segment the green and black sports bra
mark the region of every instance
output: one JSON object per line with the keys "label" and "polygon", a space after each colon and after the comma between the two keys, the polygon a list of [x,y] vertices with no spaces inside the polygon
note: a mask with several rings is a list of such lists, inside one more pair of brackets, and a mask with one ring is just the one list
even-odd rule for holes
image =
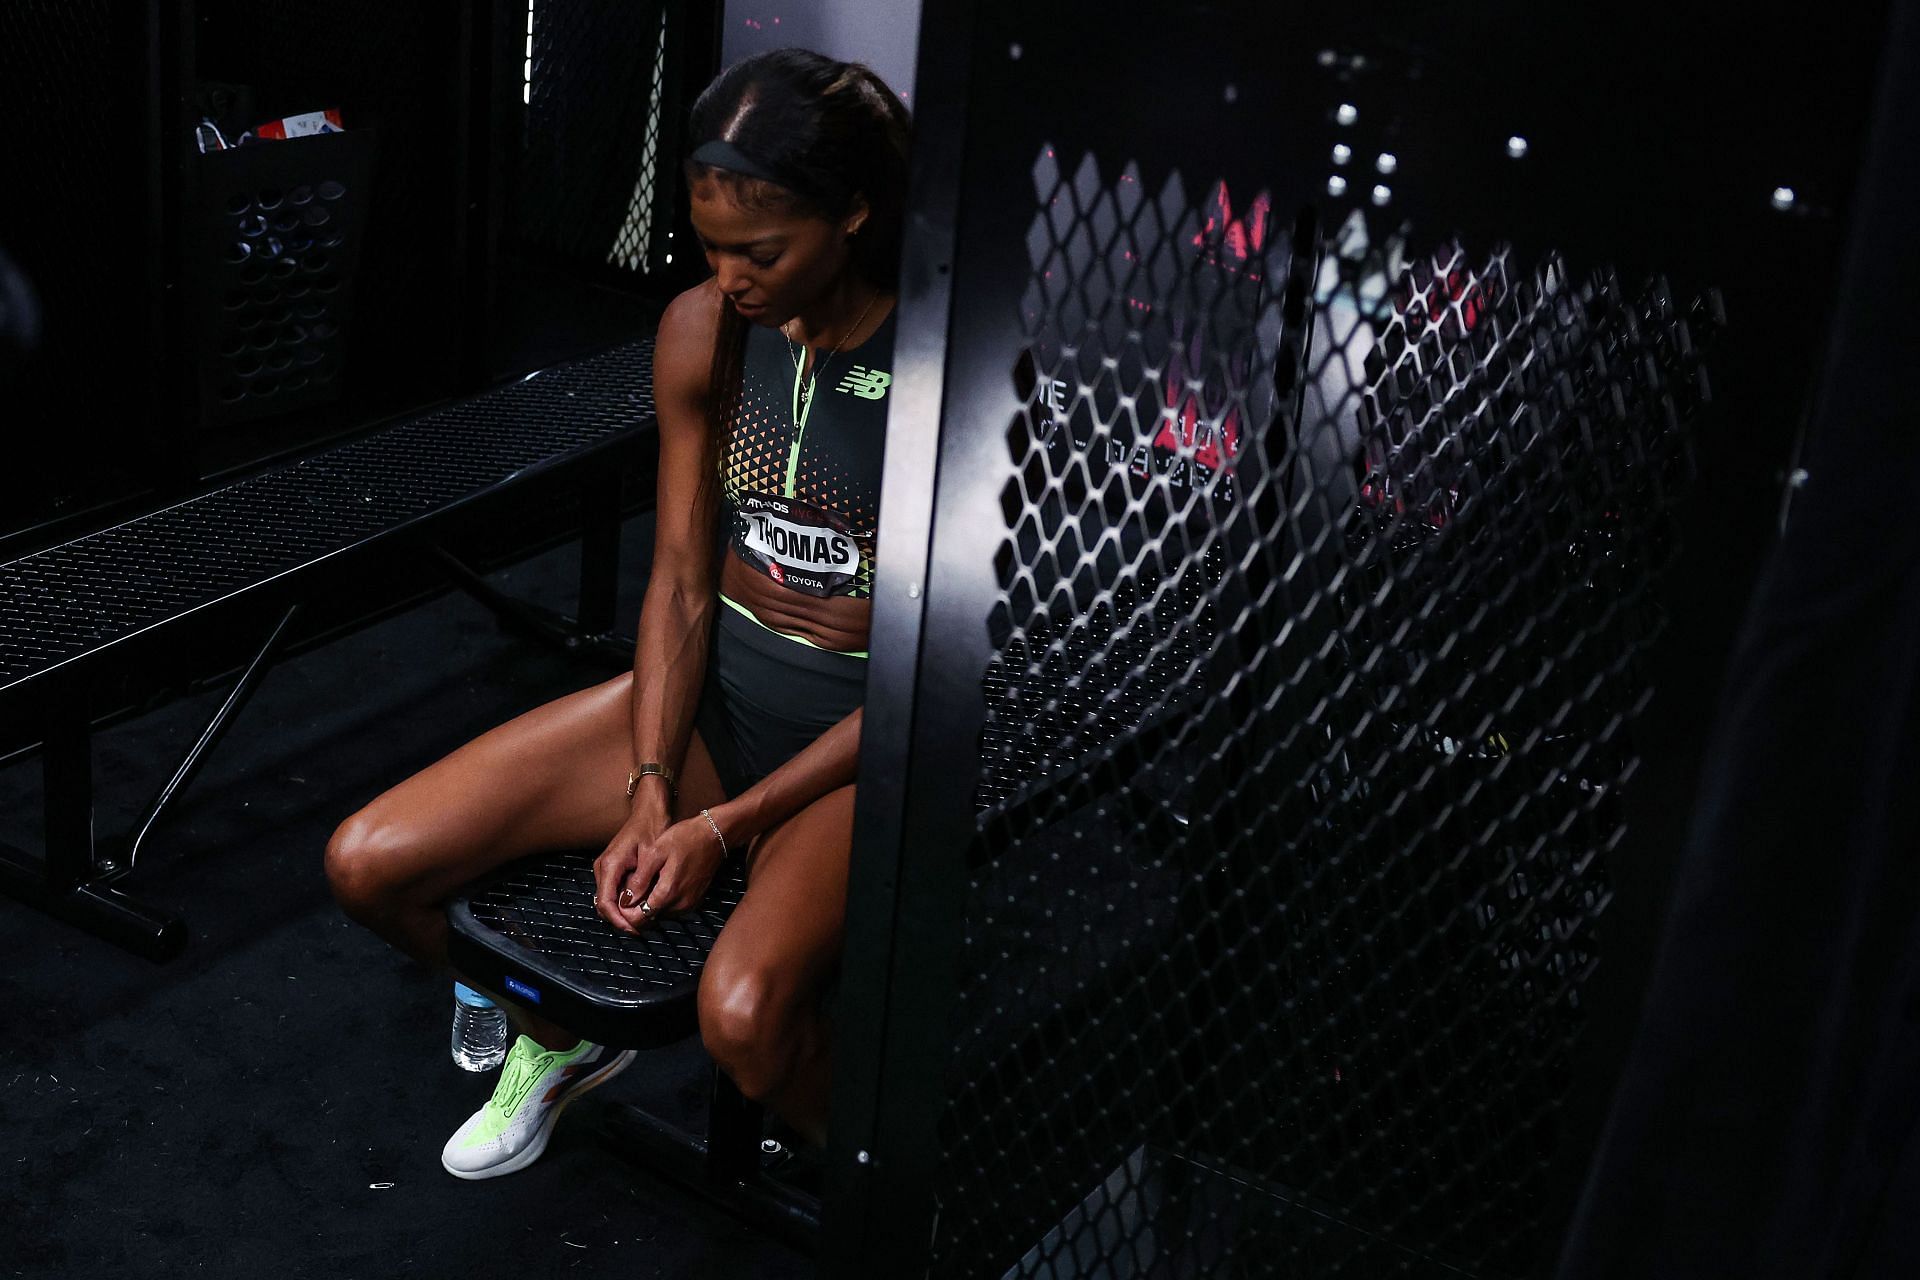
{"label": "green and black sports bra", "polygon": [[[803,402],[801,376],[793,361],[794,349],[779,330],[754,325],[748,331],[743,359],[741,393],[721,462],[724,536],[732,554],[785,588],[812,596],[871,597],[879,508],[883,443],[892,375],[896,307],[867,340],[833,358],[821,370],[810,402]],[[751,618],[752,612],[723,594],[723,602]],[[778,631],[801,644],[812,642]]]}

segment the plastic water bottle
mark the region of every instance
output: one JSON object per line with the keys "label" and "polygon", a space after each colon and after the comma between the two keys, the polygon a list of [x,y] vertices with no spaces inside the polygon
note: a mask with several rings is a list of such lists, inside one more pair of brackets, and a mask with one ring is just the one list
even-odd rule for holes
{"label": "plastic water bottle", "polygon": [[503,1063],[509,1036],[508,1021],[504,1012],[485,995],[457,981],[454,985],[455,998],[451,1040],[452,1060],[463,1069],[476,1072],[489,1070]]}

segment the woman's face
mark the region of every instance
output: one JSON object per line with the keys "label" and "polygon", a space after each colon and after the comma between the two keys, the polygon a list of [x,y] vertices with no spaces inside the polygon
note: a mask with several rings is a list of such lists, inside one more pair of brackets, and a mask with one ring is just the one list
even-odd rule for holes
{"label": "woman's face", "polygon": [[767,327],[779,327],[824,294],[849,261],[847,234],[867,216],[863,203],[843,219],[833,220],[812,216],[744,208],[721,183],[709,180],[693,185],[690,201],[691,221],[719,287],[744,318]]}

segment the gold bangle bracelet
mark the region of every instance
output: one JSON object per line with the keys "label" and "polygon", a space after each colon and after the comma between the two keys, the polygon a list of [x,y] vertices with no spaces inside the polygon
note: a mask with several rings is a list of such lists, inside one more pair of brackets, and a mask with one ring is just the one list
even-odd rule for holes
{"label": "gold bangle bracelet", "polygon": [[628,777],[625,796],[630,799],[635,795],[639,780],[646,776],[660,776],[668,787],[670,800],[677,800],[677,784],[674,773],[663,765],[653,762],[647,762],[631,770]]}

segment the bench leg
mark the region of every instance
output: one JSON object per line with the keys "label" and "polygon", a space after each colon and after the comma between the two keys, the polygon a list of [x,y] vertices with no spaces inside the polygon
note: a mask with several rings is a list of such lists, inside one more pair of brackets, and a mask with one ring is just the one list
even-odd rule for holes
{"label": "bench leg", "polygon": [[603,1104],[599,1134],[610,1149],[654,1175],[725,1208],[750,1225],[773,1234],[808,1253],[817,1248],[820,1208],[817,1198],[761,1174],[759,1163],[759,1106],[741,1096],[717,1069],[708,1134],[704,1139],[685,1132],[626,1102]]}
{"label": "bench leg", "polygon": [[95,841],[90,727],[84,698],[75,700],[76,711],[49,724],[42,748],[44,787],[44,855],[38,862],[16,850],[0,848],[0,890],[125,948],[155,961],[171,960],[186,944],[185,924],[177,917],[145,905],[113,886],[134,868],[143,839],[190,780],[280,654],[299,605],[287,609],[194,744],[153,799],[127,839],[99,847]]}
{"label": "bench leg", "polygon": [[521,599],[499,589],[444,547],[435,547],[432,554],[455,585],[493,612],[506,632],[543,642],[566,652],[603,660],[616,669],[632,666],[635,638],[613,635],[610,628],[597,633],[589,633],[582,621]]}
{"label": "bench leg", "polygon": [[764,1129],[764,1113],[761,1106],[745,1097],[723,1070],[715,1066],[710,1101],[706,1170],[710,1181],[724,1185],[736,1180],[751,1181],[759,1175],[761,1159],[760,1145]]}
{"label": "bench leg", "polygon": [[0,845],[0,892],[156,962],[171,959],[185,946],[186,934],[182,920],[145,905],[112,887],[96,864],[94,848],[90,727],[84,713],[50,726],[41,750],[44,785],[44,852],[38,859],[16,849]]}
{"label": "bench leg", "polygon": [[96,871],[93,820],[93,788],[90,727],[84,712],[76,716],[62,719],[49,726],[42,749],[44,862],[46,888],[56,892],[67,893],[94,876]]}

